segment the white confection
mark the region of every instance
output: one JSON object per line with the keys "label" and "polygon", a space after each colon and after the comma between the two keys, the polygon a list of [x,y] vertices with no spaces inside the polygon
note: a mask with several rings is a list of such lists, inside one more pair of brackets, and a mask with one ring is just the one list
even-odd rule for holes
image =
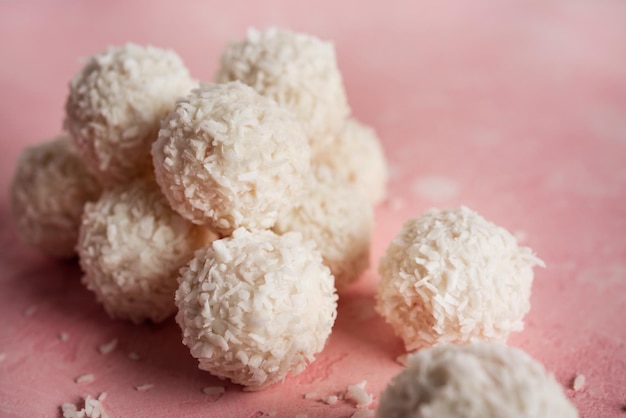
{"label": "white confection", "polygon": [[562,388],[553,377],[541,364],[519,349],[497,344],[477,343],[468,345],[444,345],[422,350],[410,357],[408,367],[392,379],[386,389],[382,392],[376,418],[400,418],[409,417],[432,418],[502,418],[506,417],[527,418],[576,418],[579,414],[565,396]]}
{"label": "white confection", "polygon": [[350,112],[341,74],[338,68],[333,44],[310,35],[272,28],[264,31],[249,29],[245,41],[231,42],[221,57],[221,66],[215,80],[221,82],[239,80],[251,86],[263,95],[273,98],[282,105],[292,110],[297,117],[304,125],[313,149],[324,148],[339,130]]}
{"label": "white confection", "polygon": [[313,161],[315,165],[323,164],[329,166],[336,173],[338,177],[352,185],[373,204],[379,203],[384,199],[386,192],[386,185],[388,178],[388,168],[380,141],[374,129],[353,118],[348,118],[344,124],[342,129],[333,142],[313,156]]}
{"label": "white confection", "polygon": [[373,212],[370,203],[353,188],[347,184],[337,179],[327,167],[320,166],[312,170],[305,184],[306,193],[300,203],[296,208],[281,215],[273,229],[278,233],[296,231],[302,233],[303,237],[314,242],[322,255],[324,262],[330,269],[335,278],[336,288],[340,291],[357,280],[362,272],[369,267],[370,244],[373,227]]}
{"label": "white confection", "polygon": [[172,109],[177,98],[188,93],[196,85],[181,59],[174,51],[126,43],[123,47],[113,47],[88,59],[86,64],[70,83],[70,90],[66,105],[65,127],[72,135],[79,151],[89,169],[105,184],[118,184],[151,172],[150,145],[156,138],[160,125],[160,120]]}
{"label": "white confection", "polygon": [[203,84],[177,103],[176,107],[163,122],[158,138],[152,149],[156,178],[172,207],[184,217],[197,224],[206,224],[226,237],[239,226],[249,229],[267,229],[273,226],[281,209],[293,207],[301,193],[302,185],[310,166],[310,149],[301,126],[288,111],[271,99],[261,96],[251,88],[239,82],[221,84]]}
{"label": "white confection", "polygon": [[406,222],[398,236],[392,241],[380,262],[379,271],[382,277],[378,287],[377,309],[403,340],[408,351],[441,343],[462,343],[480,341],[505,342],[510,332],[523,329],[523,318],[529,310],[534,265],[544,265],[529,248],[519,246],[513,235],[483,218],[465,206],[454,210],[428,210],[421,216]]}
{"label": "white confection", "polygon": [[196,252],[196,256],[181,271],[180,285],[176,295],[178,310],[177,321],[183,332],[183,343],[188,346],[193,357],[198,359],[200,368],[218,376],[246,386],[248,390],[258,390],[283,380],[287,375],[300,373],[323,348],[336,318],[337,297],[333,285],[333,278],[328,268],[323,265],[321,255],[303,240],[299,233],[290,233],[280,236],[270,231],[250,232],[240,227],[231,237],[218,240]]}
{"label": "white confection", "polygon": [[83,282],[94,293],[111,317],[129,319],[137,324],[148,319],[159,323],[175,312],[174,298],[179,268],[192,258],[195,250],[205,244],[211,238],[204,228],[196,226],[183,219],[170,208],[155,183],[145,180],[139,180],[104,192],[98,202],[86,204],[77,248],[84,273]]}
{"label": "white confection", "polygon": [[82,212],[86,202],[97,199],[101,192],[101,187],[95,178],[89,173],[80,159],[67,135],[61,135],[54,140],[25,149],[20,156],[12,183],[10,192],[12,213],[16,223],[17,231],[23,240],[50,255],[61,258],[74,256]]}

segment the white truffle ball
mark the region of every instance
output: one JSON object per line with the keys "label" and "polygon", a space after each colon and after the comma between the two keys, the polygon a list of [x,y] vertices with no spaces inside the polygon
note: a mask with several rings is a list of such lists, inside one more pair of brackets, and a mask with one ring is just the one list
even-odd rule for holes
{"label": "white truffle ball", "polygon": [[76,253],[75,248],[78,238],[81,216],[86,202],[96,200],[101,192],[101,186],[87,170],[75,150],[70,139],[65,133],[53,140],[25,149],[20,155],[10,191],[12,213],[16,223],[18,233],[24,241],[44,252],[55,257],[64,258],[73,257]]}
{"label": "white truffle ball", "polygon": [[171,209],[156,184],[147,180],[138,180],[106,191],[97,202],[87,204],[84,211],[77,249],[84,274],[82,281],[89,290],[95,293],[96,297],[111,317],[129,319],[138,324],[147,319],[157,322],[163,321],[175,312],[174,295],[177,285],[178,270],[193,257],[194,251],[204,245],[212,237],[207,230],[189,223]]}
{"label": "white truffle ball", "polygon": [[464,343],[478,341],[506,341],[510,332],[523,329],[523,319],[529,309],[534,265],[544,265],[529,248],[519,246],[513,235],[483,218],[465,206],[454,210],[429,210],[419,217],[406,222],[399,234],[390,244],[380,263],[379,270],[382,277],[378,287],[376,308],[404,341],[407,351],[442,343]]}
{"label": "white truffle ball", "polygon": [[422,350],[409,357],[408,367],[393,378],[381,396],[376,414],[377,418],[401,418],[410,417],[433,418],[443,417],[456,418],[499,418],[506,417],[529,418],[577,418],[579,413],[565,396],[562,388],[554,378],[541,364],[519,349],[497,344],[478,343],[463,346],[445,345]]}
{"label": "white truffle ball", "polygon": [[343,122],[350,112],[341,74],[338,68],[333,44],[310,35],[273,28],[262,31],[250,29],[245,40],[230,43],[221,58],[221,66],[216,77],[216,82],[223,82],[239,80],[251,86],[261,94],[273,98],[280,104],[292,110],[305,127],[313,149],[321,148],[332,140],[332,136],[341,129]]}
{"label": "white truffle ball", "polygon": [[158,137],[152,148],[156,178],[172,207],[184,217],[197,224],[206,224],[223,235],[229,235],[235,228],[268,229],[274,225],[280,209],[293,207],[301,193],[304,178],[310,167],[310,150],[301,126],[288,111],[271,99],[261,96],[251,88],[239,82],[219,84],[205,84],[178,102],[175,109],[165,119]]}
{"label": "white truffle ball", "polygon": [[302,232],[303,237],[314,242],[322,255],[324,263],[328,266],[335,277],[335,284],[338,291],[344,290],[348,285],[356,281],[364,270],[369,267],[370,244],[373,227],[373,212],[370,203],[352,187],[338,179],[328,167],[320,166],[314,169],[308,177],[305,186],[306,193],[297,207],[281,215],[273,229],[280,234],[292,231]]}
{"label": "white truffle ball", "polygon": [[176,318],[183,332],[183,340],[199,363],[199,368],[218,376],[246,386],[248,390],[258,390],[283,380],[287,375],[300,373],[324,347],[336,317],[336,296],[330,271],[322,262],[320,254],[302,241],[300,234],[290,233],[280,236],[268,230],[251,232],[242,228],[234,231],[232,236],[214,242],[202,250],[181,271],[180,285],[176,295],[178,310]]}
{"label": "white truffle ball", "polygon": [[322,164],[330,167],[339,178],[353,186],[373,204],[377,204],[384,199],[386,192],[386,185],[388,178],[388,172],[387,165],[380,141],[374,129],[353,118],[349,118],[345,122],[340,132],[336,135],[335,140],[313,157],[313,164],[318,165]]}
{"label": "white truffle ball", "polygon": [[153,47],[127,44],[121,47],[113,47],[91,57],[71,82],[66,107],[65,127],[72,135],[78,150],[90,170],[105,184],[118,184],[151,172],[150,145],[156,138],[160,125],[160,120],[172,109],[177,98],[188,93],[196,84],[178,55],[174,52]]}

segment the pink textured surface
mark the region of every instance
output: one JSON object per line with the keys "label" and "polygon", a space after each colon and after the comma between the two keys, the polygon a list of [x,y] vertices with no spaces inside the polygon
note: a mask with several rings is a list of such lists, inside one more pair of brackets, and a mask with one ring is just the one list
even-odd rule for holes
{"label": "pink textured surface", "polygon": [[[626,4],[617,1],[583,2],[565,0],[545,2],[409,2],[322,1],[303,3],[284,0],[267,2],[56,2],[0,2],[0,124],[0,354],[0,417],[58,416],[60,404],[88,394],[109,393],[105,404],[111,416],[257,417],[274,410],[278,416],[347,417],[355,410],[347,401],[330,406],[302,396],[313,391],[321,396],[342,391],[348,385],[367,379],[369,391],[377,395],[400,368],[394,360],[402,351],[401,343],[372,309],[377,260],[404,220],[432,206],[469,205],[488,219],[520,234],[549,266],[537,271],[526,329],[509,340],[543,362],[568,389],[576,373],[586,375],[586,386],[581,392],[566,391],[585,418],[626,417],[621,408],[626,402],[626,101]],[[158,326],[137,326],[108,319],[91,294],[82,288],[76,263],[50,261],[18,241],[8,209],[7,192],[17,155],[23,147],[54,136],[60,129],[68,80],[80,66],[77,58],[129,40],[176,49],[198,79],[211,79],[220,53],[228,39],[242,37],[248,25],[277,25],[313,33],[335,42],[354,114],[379,130],[393,172],[388,191],[392,200],[378,207],[372,269],[341,298],[337,324],[325,350],[305,372],[261,393],[246,393],[229,384],[224,395],[203,395],[202,387],[224,384],[199,369],[180,342],[180,332],[173,320]],[[107,356],[99,354],[96,346],[118,337],[119,347]],[[93,383],[76,384],[73,379],[88,372],[96,375]],[[133,388],[151,382],[155,388],[142,394]],[[142,355],[138,362],[127,358],[131,350]],[[22,313],[32,305],[38,308],[29,318]],[[60,332],[68,333],[68,341],[59,341]]]}

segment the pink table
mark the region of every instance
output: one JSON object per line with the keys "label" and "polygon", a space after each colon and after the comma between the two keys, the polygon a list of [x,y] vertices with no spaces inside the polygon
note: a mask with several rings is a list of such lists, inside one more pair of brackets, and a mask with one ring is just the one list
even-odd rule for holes
{"label": "pink table", "polygon": [[[394,359],[403,352],[401,343],[372,309],[378,259],[405,219],[416,216],[428,207],[470,206],[487,218],[515,232],[545,260],[549,268],[538,270],[525,331],[513,336],[510,343],[524,348],[553,371],[585,418],[623,417],[626,400],[626,105],[626,4],[617,1],[479,2],[399,2],[321,1],[305,3],[285,1],[257,2],[69,2],[0,2],[0,113],[2,132],[0,143],[0,351],[0,417],[57,416],[59,404],[107,391],[105,405],[111,416],[258,417],[275,410],[277,416],[348,417],[355,409],[343,400],[332,406],[302,396],[313,391],[321,396],[341,392],[349,385],[367,379],[367,390],[377,395],[401,368]],[[202,387],[224,384],[199,369],[180,342],[180,332],[173,320],[159,326],[138,326],[108,319],[91,294],[81,287],[77,265],[47,260],[17,240],[7,205],[7,189],[20,149],[55,135],[60,129],[68,80],[81,65],[76,59],[129,40],[177,49],[196,77],[209,81],[216,70],[219,54],[228,39],[242,37],[247,26],[265,27],[273,24],[316,34],[335,41],[354,115],[378,129],[391,165],[390,200],[377,209],[372,269],[341,298],[337,324],[324,352],[304,373],[261,393],[245,393],[230,384],[223,396],[202,394]],[[120,340],[117,349],[108,355],[100,355],[96,347],[114,338]],[[585,374],[587,383],[581,392],[568,389],[576,373]],[[73,379],[88,372],[96,375],[93,384],[76,384]],[[133,387],[149,382],[155,385],[151,391],[137,392]],[[129,360],[128,352],[138,352],[140,361]],[[23,315],[32,305],[37,308],[32,316]],[[59,341],[60,332],[68,333],[68,341]]]}

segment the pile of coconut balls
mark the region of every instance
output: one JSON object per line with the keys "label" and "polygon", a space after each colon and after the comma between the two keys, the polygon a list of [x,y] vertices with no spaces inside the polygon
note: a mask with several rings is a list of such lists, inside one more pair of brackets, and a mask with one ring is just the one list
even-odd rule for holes
{"label": "pile of coconut balls", "polygon": [[[213,83],[194,80],[176,52],[131,44],[110,48],[89,58],[70,84],[63,133],[52,141],[26,149],[20,157],[11,190],[12,211],[22,239],[56,258],[78,257],[83,273],[82,281],[112,318],[159,322],[175,314],[186,345],[203,369],[253,390],[262,389],[304,369],[324,347],[337,316],[337,297],[368,268],[374,206],[384,198],[388,170],[376,131],[351,116],[333,45],[310,35],[272,28],[264,31],[249,30],[246,39],[228,44]],[[381,260],[376,308],[404,341],[408,351],[420,350],[381,397],[380,416],[543,416],[550,411],[549,416],[577,416],[554,379],[535,361],[502,344],[510,332],[521,330],[529,305],[534,266],[543,264],[530,249],[518,246],[515,237],[464,207],[453,210],[432,210],[406,223]],[[497,397],[508,388],[533,392],[524,397],[549,406],[533,409],[517,398]],[[452,414],[473,393],[481,399],[474,415]],[[466,383],[473,378],[463,357],[484,374],[479,385]],[[497,401],[484,400],[488,388],[500,391],[488,395]],[[452,397],[453,391],[475,391]],[[492,372],[495,363],[506,372]]]}

